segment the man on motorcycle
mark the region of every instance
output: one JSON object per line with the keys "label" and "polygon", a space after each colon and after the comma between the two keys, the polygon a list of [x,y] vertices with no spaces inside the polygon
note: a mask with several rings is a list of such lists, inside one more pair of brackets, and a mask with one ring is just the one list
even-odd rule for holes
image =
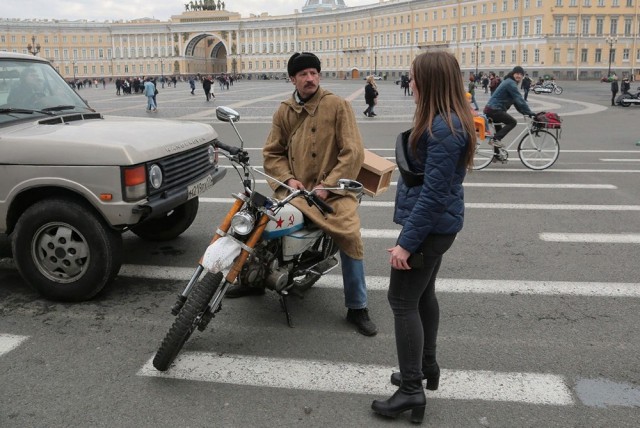
{"label": "man on motorcycle", "polygon": [[518,84],[522,81],[524,74],[524,69],[520,66],[516,66],[505,78],[502,83],[491,96],[484,109],[484,113],[495,123],[504,123],[504,126],[496,126],[496,132],[490,143],[495,147],[504,147],[501,141],[517,124],[517,120],[507,113],[507,112],[513,104],[520,113],[532,117],[536,114],[531,111],[527,103],[518,89]]}
{"label": "man on motorcycle", "polygon": [[[364,149],[358,126],[350,103],[319,86],[321,65],[319,58],[311,52],[294,53],[288,61],[287,70],[295,89],[291,97],[281,103],[273,118],[272,128],[263,149],[265,173],[295,189],[311,189],[335,186],[339,179],[356,179],[364,158]],[[325,216],[315,207],[310,207],[303,199],[295,199],[291,202],[310,220],[333,238],[340,249],[347,321],[355,325],[359,333],[368,336],[377,334],[377,328],[368,315],[366,286],[363,261],[364,249],[360,233],[360,219],[358,213],[358,200],[351,194],[340,194],[318,189],[317,195],[334,209],[334,213]],[[263,294],[265,289],[245,286],[234,286],[226,293],[227,298]],[[276,183],[270,183],[278,199],[285,197],[289,190]]]}

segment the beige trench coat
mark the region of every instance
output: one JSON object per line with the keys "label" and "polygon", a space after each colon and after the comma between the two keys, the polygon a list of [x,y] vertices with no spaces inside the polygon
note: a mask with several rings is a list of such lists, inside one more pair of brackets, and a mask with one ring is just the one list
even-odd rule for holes
{"label": "beige trench coat", "polygon": [[[338,178],[356,179],[364,159],[364,147],[351,105],[343,99],[319,87],[315,95],[303,105],[298,105],[293,96],[282,103],[274,115],[272,128],[263,149],[265,172],[282,182],[294,178],[302,183],[308,191],[319,184],[330,187],[337,184]],[[333,238],[341,250],[354,259],[363,260],[364,253],[360,230],[360,222],[357,199],[351,194],[340,195],[333,192],[326,201],[335,210],[325,218],[315,206],[309,207],[304,199],[298,198],[292,203],[310,219]],[[285,196],[289,191],[273,181],[270,186],[276,191],[277,199]]]}

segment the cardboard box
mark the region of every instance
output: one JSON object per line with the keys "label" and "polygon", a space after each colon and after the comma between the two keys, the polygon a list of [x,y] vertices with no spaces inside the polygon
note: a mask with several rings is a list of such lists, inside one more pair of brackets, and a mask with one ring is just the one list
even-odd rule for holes
{"label": "cardboard box", "polygon": [[396,167],[395,163],[388,160],[370,151],[365,149],[364,162],[358,175],[357,179],[364,187],[364,193],[370,196],[378,196],[387,190],[390,186],[392,174]]}

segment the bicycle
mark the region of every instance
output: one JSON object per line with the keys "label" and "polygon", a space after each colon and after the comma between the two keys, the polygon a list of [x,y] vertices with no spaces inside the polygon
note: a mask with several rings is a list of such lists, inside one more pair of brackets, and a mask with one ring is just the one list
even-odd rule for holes
{"label": "bicycle", "polygon": [[494,123],[489,120],[490,134],[483,141],[478,138],[474,157],[474,164],[473,169],[478,170],[482,169],[495,162],[507,163],[509,155],[508,151],[515,143],[519,141],[517,149],[520,160],[527,167],[533,170],[543,170],[552,166],[558,160],[560,148],[558,138],[559,134],[556,131],[556,135],[544,128],[544,124],[535,121],[531,118],[525,116],[525,128],[513,140],[507,147],[495,147],[489,144],[492,135],[495,135],[495,125],[504,126],[502,123]]}

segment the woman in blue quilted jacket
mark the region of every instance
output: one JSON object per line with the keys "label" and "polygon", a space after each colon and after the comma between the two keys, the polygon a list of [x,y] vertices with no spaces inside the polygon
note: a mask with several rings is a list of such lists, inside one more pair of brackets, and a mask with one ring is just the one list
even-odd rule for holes
{"label": "woman in blue quilted jacket", "polygon": [[394,317],[396,343],[400,372],[392,374],[390,382],[400,387],[388,400],[374,400],[371,408],[378,414],[394,417],[405,411],[412,410],[412,422],[422,422],[426,401],[422,380],[427,379],[426,387],[431,390],[437,390],[440,372],[436,359],[436,342],[439,320],[439,308],[435,293],[435,280],[444,254],[452,245],[457,233],[462,229],[464,213],[463,182],[467,170],[472,167],[476,137],[472,115],[467,104],[459,65],[454,56],[446,52],[434,52],[417,55],[411,66],[411,87],[416,105],[413,128],[408,139],[407,155],[410,170],[415,173],[424,173],[422,184],[411,179],[412,188],[402,177],[398,180],[394,221],[402,226],[396,245],[389,250],[391,270],[388,298]]}

